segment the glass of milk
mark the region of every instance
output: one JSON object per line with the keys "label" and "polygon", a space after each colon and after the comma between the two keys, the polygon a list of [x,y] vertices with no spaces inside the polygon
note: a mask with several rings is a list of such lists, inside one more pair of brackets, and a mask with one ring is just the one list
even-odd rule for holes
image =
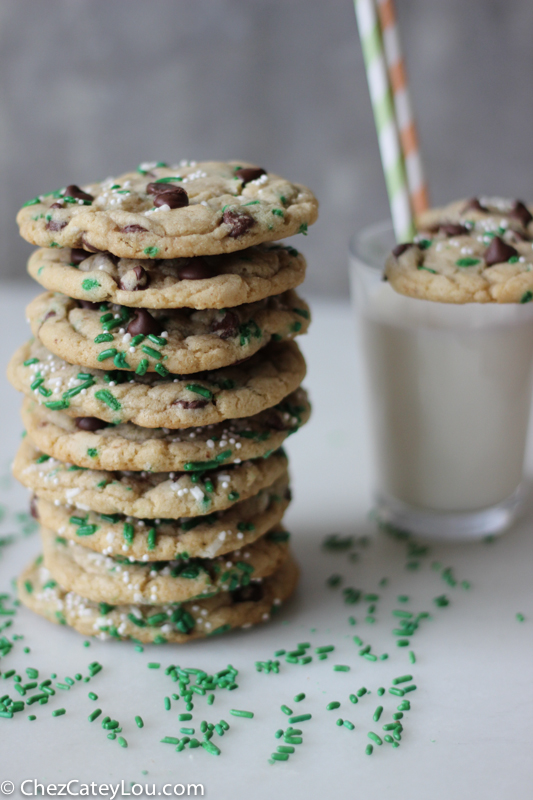
{"label": "glass of milk", "polygon": [[354,238],[349,249],[352,292],[363,344],[376,463],[375,500],[379,520],[430,539],[469,540],[503,532],[516,519],[523,502],[523,471],[533,383],[533,304],[472,303],[457,305],[412,298],[397,293],[383,277],[384,263],[395,243],[391,225],[386,223],[367,228]]}

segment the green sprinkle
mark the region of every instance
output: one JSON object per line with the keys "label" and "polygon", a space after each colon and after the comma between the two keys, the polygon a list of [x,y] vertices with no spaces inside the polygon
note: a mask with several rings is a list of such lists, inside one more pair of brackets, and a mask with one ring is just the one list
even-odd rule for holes
{"label": "green sprinkle", "polygon": [[372,755],[373,751],[373,746],[370,744],[369,743],[366,747],[365,752],[368,755]]}
{"label": "green sprinkle", "polygon": [[529,290],[528,289],[522,296],[520,300],[520,303],[524,304],[529,302],[533,300],[533,292]]}
{"label": "green sprinkle", "polygon": [[405,693],[402,689],[396,687],[393,687],[389,688],[389,693],[393,695],[403,697]]}
{"label": "green sprinkle", "polygon": [[[169,697],[165,697],[164,700],[164,706],[167,711],[171,710],[171,702]],[[189,714],[188,719],[192,719],[192,715],[191,717]]]}
{"label": "green sprinkle", "polygon": [[153,343],[158,345],[160,346],[164,346],[168,344],[168,342],[166,338],[158,336],[154,334],[149,334],[147,338]]}
{"label": "green sprinkle", "polygon": [[383,706],[378,706],[375,711],[373,716],[373,720],[377,722],[380,718],[382,714],[383,710]]}
{"label": "green sprinkle", "polygon": [[437,271],[426,266],[422,265],[418,265],[417,269],[426,271],[432,274],[437,274]]}
{"label": "green sprinkle", "polygon": [[118,352],[115,356],[113,361],[114,365],[117,369],[124,370],[128,370],[132,368],[127,361],[124,353]]}
{"label": "green sprinkle", "polygon": [[293,711],[287,706],[283,704],[281,707],[280,706],[282,712],[288,716],[292,715],[293,713]]}
{"label": "green sprinkle", "polygon": [[350,702],[354,703],[352,704],[356,704],[358,703],[358,699],[356,695],[354,694],[350,694],[349,697]]}
{"label": "green sprinkle", "polygon": [[292,746],[283,745],[279,745],[277,748],[278,753],[284,753],[291,754],[295,752],[295,748]]}
{"label": "green sprinkle", "polygon": [[162,743],[172,744],[175,745],[179,743],[179,739],[175,737],[164,736],[160,741]]}
{"label": "green sprinkle", "polygon": [[288,761],[289,757],[290,756],[286,753],[282,753],[276,752],[271,755],[271,759],[275,761]]}
{"label": "green sprinkle", "polygon": [[104,333],[96,336],[94,340],[94,343],[99,344],[108,342],[113,341],[114,337],[113,334],[109,333]]}
{"label": "green sprinkle", "polygon": [[300,233],[304,235],[307,235],[308,229],[308,224],[304,222],[304,223],[301,224],[298,230],[298,233]]}
{"label": "green sprinkle", "polygon": [[341,704],[341,703],[337,701],[333,701],[328,704],[327,703],[326,709],[329,710],[334,710],[339,708]]}
{"label": "green sprinkle", "polygon": [[110,391],[106,389],[102,389],[95,393],[95,397],[110,408],[115,411],[120,410],[121,406],[120,402],[116,399]]}
{"label": "green sprinkle", "polygon": [[194,728],[186,727],[181,727],[180,729],[180,733],[186,735],[194,735],[195,731],[195,729]]}
{"label": "green sprinkle", "polygon": [[396,643],[398,647],[405,647],[409,646],[410,642],[408,639],[398,639]]}
{"label": "green sprinkle", "polygon": [[392,684],[395,685],[408,682],[413,680],[412,675],[404,675],[395,678],[392,680]]}
{"label": "green sprinkle", "polygon": [[305,693],[299,693],[293,698],[294,700],[294,702],[301,702],[306,697]]}
{"label": "green sprinkle", "polygon": [[155,258],[159,252],[159,248],[154,246],[144,248],[143,253],[146,255],[150,258]]}
{"label": "green sprinkle", "polygon": [[204,740],[201,744],[204,749],[211,754],[219,756],[221,752],[220,750],[215,744],[210,741],[206,740]]}
{"label": "green sprinkle", "polygon": [[182,713],[178,715],[178,721],[189,721],[193,719],[192,714],[188,713]]}
{"label": "green sprinkle", "polygon": [[290,718],[289,721],[292,725],[293,724],[301,722],[306,721],[312,718],[312,714],[305,714],[301,715],[297,715]]}
{"label": "green sprinkle", "polygon": [[150,669],[159,669],[161,665],[160,664],[159,662],[149,662],[146,666]]}
{"label": "green sprinkle", "polygon": [[335,649],[333,645],[328,645],[330,646],[324,646],[316,648],[315,649],[315,653],[319,654],[323,653],[327,653],[331,652]]}
{"label": "green sprinkle", "polygon": [[142,359],[136,369],[135,372],[137,375],[142,376],[146,373],[147,369],[148,369],[149,363],[148,359]]}
{"label": "green sprinkle", "polygon": [[333,669],[334,671],[345,672],[349,672],[351,668],[350,666],[344,665],[334,665]]}
{"label": "green sprinkle", "polygon": [[155,373],[156,371],[162,378],[166,378],[169,374],[169,372],[162,364],[158,363],[154,366]]}
{"label": "green sprinkle", "polygon": [[382,739],[375,733],[373,732],[368,732],[367,736],[370,739],[376,744],[378,745],[382,745],[383,743]]}
{"label": "green sprinkle", "polygon": [[282,209],[272,209],[272,214],[278,216],[283,217],[284,215],[284,213]]}
{"label": "green sprinkle", "polygon": [[32,714],[28,715],[28,720],[30,721],[34,721],[36,720],[36,716]]}
{"label": "green sprinkle", "polygon": [[57,709],[52,712],[52,716],[55,717],[61,716],[65,714],[66,714],[66,709],[62,708],[58,709]]}
{"label": "green sprinkle", "polygon": [[118,740],[118,744],[123,748],[127,748],[128,746],[127,742],[123,737],[119,736],[117,742]]}
{"label": "green sprinkle", "polygon": [[[248,718],[253,718],[254,716],[254,712],[247,711],[243,710],[234,709],[230,709],[230,713],[234,716]],[[292,719],[291,722],[293,721]]]}
{"label": "green sprinkle", "polygon": [[104,361],[117,355],[118,352],[116,348],[110,348],[103,350],[97,357],[97,361],[100,362]]}
{"label": "green sprinkle", "polygon": [[193,384],[187,384],[186,387],[187,390],[193,392],[202,396],[207,399],[212,399],[213,393],[208,389],[198,384],[191,383]]}
{"label": "green sprinkle", "polygon": [[63,410],[69,407],[69,403],[68,399],[64,399],[56,401],[51,401],[44,403],[45,407],[49,408],[51,410]]}
{"label": "green sprinkle", "polygon": [[344,727],[345,727],[350,730],[354,730],[355,727],[354,724],[347,720],[344,720],[343,723]]}
{"label": "green sprinkle", "polygon": [[434,603],[439,607],[444,607],[448,606],[450,602],[446,595],[441,595],[441,596],[434,598]]}
{"label": "green sprinkle", "polygon": [[361,687],[361,688],[357,690],[357,695],[359,698],[363,696],[367,693],[368,689],[367,691],[366,687]]}
{"label": "green sprinkle", "polygon": [[39,363],[39,359],[35,357],[31,358],[30,358],[23,362],[24,367],[25,366],[29,366],[34,364]]}
{"label": "green sprinkle", "polygon": [[474,266],[480,263],[480,259],[468,257],[459,259],[455,262],[457,266],[462,267],[469,267]]}
{"label": "green sprinkle", "polygon": [[142,348],[142,352],[149,356],[158,360],[162,359],[162,354],[158,351],[148,346],[143,346]]}
{"label": "green sprinkle", "polygon": [[415,691],[417,688],[417,686],[413,684],[410,685],[405,687],[404,688],[404,693],[409,693],[407,692]]}
{"label": "green sprinkle", "polygon": [[96,701],[98,698],[98,696],[93,692],[89,692],[88,695],[89,699]]}
{"label": "green sprinkle", "polygon": [[82,287],[85,291],[89,291],[96,288],[100,286],[99,282],[94,279],[85,279],[82,283]]}
{"label": "green sprinkle", "polygon": [[525,617],[522,613],[518,612],[515,616],[516,620],[520,622],[524,622],[525,621]]}

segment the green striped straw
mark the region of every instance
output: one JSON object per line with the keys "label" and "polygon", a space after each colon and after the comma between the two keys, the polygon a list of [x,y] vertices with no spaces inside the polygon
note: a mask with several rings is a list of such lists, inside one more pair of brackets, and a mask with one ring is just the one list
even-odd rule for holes
{"label": "green striped straw", "polygon": [[374,0],[354,0],[354,5],[365,64],[367,78],[376,127],[381,158],[389,200],[394,231],[398,242],[412,241],[415,231],[414,221],[410,201],[405,162],[403,157],[391,88],[388,77],[387,66],[379,21]]}

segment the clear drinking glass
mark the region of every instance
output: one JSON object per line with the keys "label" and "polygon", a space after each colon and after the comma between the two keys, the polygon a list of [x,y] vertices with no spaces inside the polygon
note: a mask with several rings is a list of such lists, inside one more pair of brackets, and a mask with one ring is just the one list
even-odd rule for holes
{"label": "clear drinking glass", "polygon": [[375,508],[381,521],[431,539],[470,540],[505,531],[516,518],[523,503],[523,471],[533,383],[533,304],[447,304],[407,297],[395,292],[383,278],[384,261],[395,244],[391,224],[383,223],[366,229],[352,239],[350,250],[350,270],[353,301],[361,333],[376,462]]}

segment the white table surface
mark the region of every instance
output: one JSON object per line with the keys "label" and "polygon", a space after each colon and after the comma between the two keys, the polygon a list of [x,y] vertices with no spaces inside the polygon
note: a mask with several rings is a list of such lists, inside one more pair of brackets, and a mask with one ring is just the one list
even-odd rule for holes
{"label": "white table surface", "polygon": [[[68,692],[59,692],[46,707],[37,706],[0,722],[0,782],[37,778],[44,783],[65,781],[157,784],[202,783],[206,797],[225,800],[306,798],[423,800],[529,798],[533,769],[531,753],[533,622],[531,579],[533,563],[532,511],[510,532],[492,544],[432,545],[417,570],[406,569],[406,545],[376,533],[368,519],[371,469],[353,322],[347,304],[315,303],[312,331],[302,343],[309,365],[307,384],[315,407],[312,422],[289,441],[295,499],[286,519],[303,572],[297,595],[270,625],[190,645],[149,647],[139,654],[130,643],[94,642],[86,649],[79,634],[51,624],[21,608],[10,631],[25,637],[0,664],[1,671],[37,666],[41,677],[87,674],[87,663],[97,659],[105,668],[88,684],[77,684]],[[162,736],[178,736],[180,700],[164,711],[164,697],[176,690],[163,668],[171,663],[215,672],[231,662],[239,670],[238,691],[219,691],[211,708],[199,696],[190,725],[226,718],[232,729],[218,742],[223,754],[216,758],[200,748],[176,753],[173,746],[159,743]],[[371,758],[365,754],[368,730],[379,732],[401,701],[387,693],[380,700],[375,691],[403,673],[412,673],[418,690],[407,695],[413,709],[405,715],[401,747],[375,747]],[[1,362],[27,334],[23,308],[35,291],[7,287],[0,292]],[[335,651],[328,659],[303,666],[281,662],[280,674],[257,674],[253,662],[270,658],[278,647],[290,649],[303,640],[315,646],[335,644]],[[1,458],[7,464],[20,440],[19,396],[3,381],[0,394]],[[267,763],[278,743],[273,732],[288,725],[280,704],[314,717],[301,725],[304,741],[286,763]],[[407,609],[430,612],[407,648],[397,648],[392,632],[398,593],[411,596]],[[35,534],[2,548],[0,555],[0,593],[40,545]],[[327,588],[325,581],[334,572],[343,576],[344,584],[380,594],[375,624],[365,623],[367,603],[345,605],[340,589]],[[330,532],[373,537],[354,563],[343,553],[324,553],[320,541]],[[0,490],[0,502],[9,507],[0,535],[20,530],[14,514],[27,508],[26,491],[13,485]],[[90,724],[86,717],[96,706],[122,723],[127,750],[108,740],[99,720]],[[471,589],[449,587],[431,564],[436,561],[471,583]],[[358,655],[354,634],[390,659],[371,663]],[[347,696],[363,685],[372,692],[353,706]],[[230,708],[253,710],[254,720],[231,717]],[[437,609],[432,600],[445,592],[450,606]],[[354,722],[354,731],[335,726],[339,716]],[[386,708],[379,723],[371,719],[378,703]],[[0,679],[0,695],[12,688],[12,681]],[[334,663],[350,665],[349,673],[332,671]],[[326,703],[339,700],[342,708],[327,712]],[[53,709],[66,707],[66,716],[52,718]],[[160,671],[146,669],[149,661],[161,661]],[[146,725],[140,731],[133,722],[138,713]],[[97,704],[87,698],[89,688],[99,695]],[[305,701],[294,704],[295,693],[306,692]],[[408,649],[416,652],[416,664],[409,664]],[[33,723],[26,718],[32,710],[38,717]],[[358,620],[354,628],[347,620],[351,614]],[[525,614],[525,622],[516,621],[516,612]]]}

